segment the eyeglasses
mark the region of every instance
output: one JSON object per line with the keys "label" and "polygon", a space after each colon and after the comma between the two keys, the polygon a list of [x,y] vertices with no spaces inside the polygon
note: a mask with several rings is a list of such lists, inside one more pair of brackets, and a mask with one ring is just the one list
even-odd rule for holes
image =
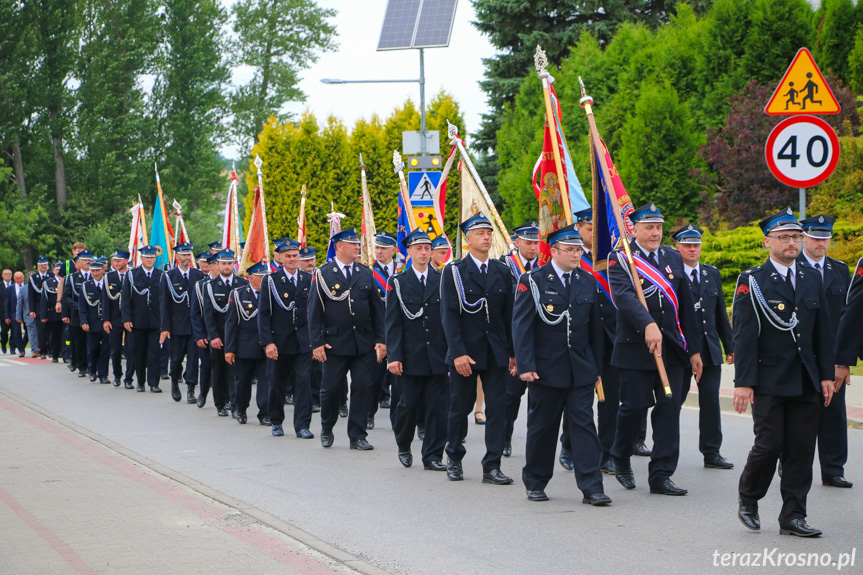
{"label": "eyeglasses", "polygon": [[783,244],[787,244],[791,239],[796,243],[801,242],[803,238],[803,234],[795,234],[791,235],[783,234],[781,235],[769,235],[768,237],[776,239]]}
{"label": "eyeglasses", "polygon": [[561,248],[553,248],[560,252],[568,254],[577,253],[583,253],[583,249],[580,247],[574,247],[565,249]]}

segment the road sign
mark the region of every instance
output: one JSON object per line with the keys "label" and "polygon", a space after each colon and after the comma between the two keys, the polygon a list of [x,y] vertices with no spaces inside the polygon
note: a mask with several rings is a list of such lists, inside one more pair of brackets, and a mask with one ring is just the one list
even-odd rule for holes
{"label": "road sign", "polygon": [[795,115],[836,114],[842,109],[807,48],[801,48],[796,55],[765,108],[765,113],[773,115]]}
{"label": "road sign", "polygon": [[441,178],[442,172],[419,171],[417,172],[408,172],[408,189],[412,205],[417,207],[420,206],[433,206],[435,199],[435,192]]}
{"label": "road sign", "polygon": [[767,141],[765,151],[767,163],[774,176],[782,182],[792,187],[807,188],[824,181],[833,171],[838,163],[840,148],[837,136],[832,127],[820,118],[812,116],[796,116],[782,121],[773,129]]}

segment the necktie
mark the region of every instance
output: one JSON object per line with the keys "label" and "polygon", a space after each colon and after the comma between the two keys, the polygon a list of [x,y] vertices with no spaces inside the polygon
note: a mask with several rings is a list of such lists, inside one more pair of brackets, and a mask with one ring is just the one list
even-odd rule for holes
{"label": "necktie", "polygon": [[384,278],[389,278],[390,274],[389,273],[389,267],[387,266],[382,266],[383,274]]}
{"label": "necktie", "polygon": [[423,287],[425,286],[425,275],[423,274],[421,275],[420,276],[420,282]]}
{"label": "necktie", "polygon": [[525,269],[526,271],[530,271],[531,269],[531,261],[527,261],[525,265]]}
{"label": "necktie", "polygon": [[658,268],[658,263],[657,261],[655,252],[650,252],[648,258],[650,264],[654,267]]}
{"label": "necktie", "polygon": [[824,272],[822,267],[820,263],[816,263],[814,266],[816,270],[818,270],[821,275],[822,275],[822,280],[824,276]]}
{"label": "necktie", "polygon": [[790,267],[787,271],[786,279],[786,283],[791,291],[794,292],[795,290],[792,279],[792,273]]}
{"label": "necktie", "polygon": [[188,274],[187,272],[183,272],[183,279],[186,281],[188,281]]}
{"label": "necktie", "polygon": [[698,284],[698,279],[697,270],[693,269],[691,273],[691,280],[693,284],[694,285]]}
{"label": "necktie", "polygon": [[254,297],[257,301],[258,297],[258,293],[260,293],[256,290],[253,290]]}
{"label": "necktie", "polygon": [[148,281],[151,277],[151,272],[149,271],[146,272],[147,277]]}
{"label": "necktie", "polygon": [[485,276],[487,268],[487,264],[483,263],[480,267],[480,271],[481,275]]}
{"label": "necktie", "polygon": [[290,279],[291,284],[295,287],[296,287],[296,278],[295,276],[291,276]]}
{"label": "necktie", "polygon": [[350,280],[351,278],[351,271],[350,267],[352,266],[346,265],[348,266],[344,266],[344,271],[346,278],[346,279]]}
{"label": "necktie", "polygon": [[227,287],[229,288],[231,287],[231,283],[230,279],[226,279],[225,282]]}
{"label": "necktie", "polygon": [[698,278],[697,270],[693,269],[691,273],[691,286],[693,294],[696,299],[700,300],[700,284]]}
{"label": "necktie", "polygon": [[563,274],[564,285],[565,289],[566,287],[567,293],[569,293],[571,285],[570,282],[570,273],[568,272]]}

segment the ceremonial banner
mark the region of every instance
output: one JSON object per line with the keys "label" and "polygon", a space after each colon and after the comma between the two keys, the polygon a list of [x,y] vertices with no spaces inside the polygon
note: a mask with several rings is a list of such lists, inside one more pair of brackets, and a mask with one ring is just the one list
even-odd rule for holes
{"label": "ceremonial banner", "polygon": [[241,233],[239,227],[237,189],[238,191],[238,180],[235,169],[231,171],[229,191],[226,200],[224,212],[222,229],[223,233],[222,240],[222,249],[229,249],[238,255]]}
{"label": "ceremonial banner", "polygon": [[375,241],[376,231],[373,212],[367,184],[365,168],[361,153],[360,155],[361,196],[362,204],[362,220],[360,240],[361,240],[361,263],[367,266],[371,267],[375,258]]}
{"label": "ceremonial banner", "polygon": [[331,212],[327,216],[330,227],[329,239],[325,263],[328,263],[334,259],[335,259],[335,245],[332,239],[334,235],[341,231],[341,219],[345,217],[345,215],[335,211],[333,202],[331,202]]}
{"label": "ceremonial banner", "polygon": [[301,248],[306,247],[306,223],[305,208],[307,192],[305,184],[303,184],[301,190],[301,200],[298,219],[298,227],[297,238]]}
{"label": "ceremonial banner", "polygon": [[154,208],[154,213],[151,231],[150,235],[151,245],[156,248],[157,255],[155,265],[156,268],[163,269],[169,268],[173,263],[174,232],[171,226],[162,191],[158,172],[156,169],[156,178],[157,196]]}
{"label": "ceremonial banner", "polygon": [[132,220],[128,250],[130,254],[130,266],[136,267],[141,265],[139,249],[147,245],[147,236],[145,218],[145,210],[139,195],[138,203],[132,206],[130,212],[132,215]]}
{"label": "ceremonial banner", "polygon": [[[462,170],[460,179],[461,195],[460,221],[464,221],[481,210],[492,223],[493,233],[491,249],[489,254],[493,259],[510,253],[508,234],[493,215],[490,208],[494,208],[486,200],[478,184],[469,170]],[[463,258],[468,252],[468,246],[465,239],[461,235],[461,252]]]}
{"label": "ceremonial banner", "polygon": [[264,162],[257,154],[254,162],[257,172],[258,185],[254,190],[254,196],[252,214],[247,235],[240,262],[239,271],[241,276],[249,266],[261,261],[269,266],[270,260],[269,250],[270,246],[268,234],[264,191],[261,167]]}

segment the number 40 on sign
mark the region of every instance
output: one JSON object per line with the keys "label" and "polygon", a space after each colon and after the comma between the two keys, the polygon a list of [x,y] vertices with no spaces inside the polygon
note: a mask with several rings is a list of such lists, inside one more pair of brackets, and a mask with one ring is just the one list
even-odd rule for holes
{"label": "number 40 on sign", "polygon": [[836,133],[829,124],[815,116],[795,116],[782,121],[772,131],[767,141],[765,152],[768,166],[777,179],[790,186],[801,188],[811,187],[825,180],[834,170],[838,162],[840,146]]}

